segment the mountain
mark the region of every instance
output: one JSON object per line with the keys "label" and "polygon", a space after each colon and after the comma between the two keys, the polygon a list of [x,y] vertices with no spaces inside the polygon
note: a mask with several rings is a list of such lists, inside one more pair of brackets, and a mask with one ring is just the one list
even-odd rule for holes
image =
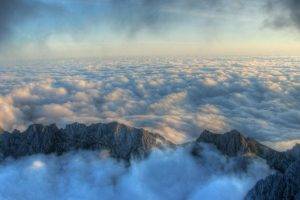
{"label": "mountain", "polygon": [[107,150],[113,158],[128,160],[132,157],[142,157],[147,155],[152,148],[162,148],[166,145],[171,145],[173,144],[159,135],[145,130],[131,127],[115,122],[106,124],[100,123],[87,126],[85,124],[75,123],[67,125],[64,129],[60,129],[54,124],[47,126],[36,124],[31,125],[23,132],[16,130],[11,133],[5,132],[0,135],[0,153],[2,154],[2,158],[11,157],[17,158],[23,156],[41,153],[46,154],[55,153],[59,155],[65,152],[78,149],[97,150]]}
{"label": "mountain", "polygon": [[300,144],[296,144],[292,149],[285,152],[285,154],[291,159],[296,161],[292,162],[285,172],[283,173],[278,172],[269,176],[264,179],[259,181],[248,193],[245,199],[248,200],[258,200],[262,199],[271,200],[283,200],[281,199],[290,200],[300,200]]}
{"label": "mountain", "polygon": [[[39,124],[30,125],[23,133],[15,129],[12,133],[6,132],[0,133],[0,155],[2,159],[9,157],[18,158],[24,156],[42,153],[47,154],[53,153],[60,155],[69,151],[82,149],[91,150],[106,150],[114,158],[128,161],[132,158],[143,158],[147,156],[153,148],[177,147],[172,143],[161,136],[143,129],[130,127],[116,122],[112,122],[107,124],[100,123],[88,125],[77,123],[70,124],[61,130],[54,124],[46,126]],[[213,145],[223,154],[232,157],[236,157],[238,170],[243,170],[247,167],[248,161],[255,157],[259,157],[265,160],[277,172],[262,180],[258,181],[254,187],[250,190],[245,198],[246,200],[255,199],[277,200],[282,199],[300,199],[300,144],[297,145],[292,149],[285,152],[279,152],[259,143],[256,140],[246,137],[235,129],[223,134],[218,134],[205,130],[200,135],[195,141],[179,146],[192,146],[191,154],[196,157],[201,157],[201,143],[207,143]]]}
{"label": "mountain", "polygon": [[291,156],[289,156],[284,152],[279,152],[272,149],[266,146],[261,144],[255,140],[250,138],[246,137],[242,134],[236,130],[231,131],[223,134],[218,134],[205,130],[198,138],[196,141],[199,142],[210,143],[216,146],[217,149],[224,154],[230,156],[257,156],[262,158],[266,160],[269,166],[281,172],[284,172],[294,160]]}
{"label": "mountain", "polygon": [[258,182],[248,193],[245,199],[248,200],[259,200],[263,199],[268,200],[300,200],[300,158],[298,160],[291,164],[288,168],[285,173],[279,173],[273,174]]}
{"label": "mountain", "polygon": [[300,158],[300,144],[296,144],[292,149],[286,151],[286,155],[290,157],[291,159],[295,159],[295,160],[299,158]]}
{"label": "mountain", "polygon": [[221,153],[232,157],[239,156],[245,157],[252,156],[257,156],[266,160],[269,166],[277,170],[276,173],[269,176],[262,180],[258,181],[254,187],[250,190],[245,198],[247,200],[281,200],[283,199],[288,200],[293,199],[297,200],[300,199],[300,144],[295,145],[292,149],[285,152],[279,152],[259,143],[256,140],[246,137],[239,132],[235,130],[222,134],[216,134],[209,131],[205,130],[196,141],[195,148],[199,148],[196,144],[201,142],[213,144]]}

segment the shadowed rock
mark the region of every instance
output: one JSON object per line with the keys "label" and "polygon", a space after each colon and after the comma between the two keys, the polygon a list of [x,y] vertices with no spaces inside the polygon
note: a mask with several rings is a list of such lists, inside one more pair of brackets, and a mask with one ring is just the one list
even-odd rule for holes
{"label": "shadowed rock", "polygon": [[262,200],[260,199],[269,200],[300,200],[300,159],[290,165],[284,174],[278,173],[269,176],[264,179],[259,181],[248,193],[245,199],[248,200]]}
{"label": "shadowed rock", "polygon": [[295,159],[300,159],[300,144],[296,144],[292,149],[286,151],[287,156],[288,156],[292,159],[297,160]]}
{"label": "shadowed rock", "polygon": [[261,144],[255,140],[250,138],[246,137],[239,132],[235,130],[222,134],[217,134],[206,130],[198,137],[197,142],[211,143],[216,146],[217,149],[222,153],[226,155],[234,157],[235,156],[257,156],[262,158],[266,160],[269,166],[281,172],[284,172],[294,160],[294,159],[286,155],[286,153],[276,151],[266,146]]}
{"label": "shadowed rock", "polygon": [[[257,182],[255,186],[250,190],[245,198],[247,200],[263,200],[296,200],[300,199],[300,146],[299,144],[295,145],[292,149],[285,152],[279,152],[259,143],[255,140],[244,136],[239,132],[235,130],[222,134],[216,134],[206,130],[198,137],[196,144],[201,142],[208,143],[215,145],[218,150],[222,153],[229,156],[246,158],[250,156],[257,156],[266,160],[269,166],[277,170],[277,172]],[[195,149],[197,149],[197,145],[195,145]]]}
{"label": "shadowed rock", "polygon": [[148,154],[152,148],[161,148],[165,145],[171,145],[171,143],[159,135],[157,134],[151,133],[143,129],[134,128],[115,122],[104,124],[100,123],[87,126],[85,124],[75,123],[66,126],[66,128],[62,129],[57,128],[54,124],[48,126],[44,126],[40,124],[35,124],[31,125],[23,133],[16,130],[11,133],[5,132],[0,135],[0,153],[2,154],[2,158],[11,157],[17,158],[23,156],[31,155],[41,153],[46,154],[55,153],[59,155],[65,152],[81,149],[96,150],[108,150],[111,156],[120,159],[128,160],[132,157],[142,157]]}
{"label": "shadowed rock", "polygon": [[[172,143],[157,134],[149,132],[145,130],[131,127],[115,122],[106,124],[100,123],[88,125],[77,123],[69,124],[63,129],[59,129],[54,124],[47,126],[36,124],[31,125],[23,132],[15,130],[11,133],[4,131],[0,136],[0,158],[4,159],[8,157],[18,158],[24,156],[42,153],[47,154],[54,153],[59,155],[69,151],[82,149],[91,150],[105,150],[109,152],[112,157],[129,161],[132,158],[142,158],[148,155],[153,148],[175,147]],[[246,169],[254,155],[266,160],[269,166],[277,170],[277,172],[258,182],[249,192],[245,198],[248,200],[253,199],[279,200],[280,199],[300,199],[300,160],[298,159],[300,154],[300,145],[298,144],[292,149],[285,152],[278,152],[263,145],[253,139],[244,136],[239,132],[235,130],[222,134],[216,134],[208,131],[204,131],[195,142],[188,143],[180,146],[192,146],[192,155],[201,159],[202,143],[208,143],[214,145],[221,153],[231,157],[236,157],[236,161],[237,171]]]}

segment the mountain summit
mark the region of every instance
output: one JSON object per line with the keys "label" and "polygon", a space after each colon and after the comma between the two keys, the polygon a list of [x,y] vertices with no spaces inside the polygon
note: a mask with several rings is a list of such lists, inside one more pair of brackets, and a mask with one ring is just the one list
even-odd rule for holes
{"label": "mountain summit", "polygon": [[262,144],[251,138],[246,137],[241,133],[236,130],[231,131],[223,134],[217,134],[206,130],[202,132],[202,133],[196,141],[199,142],[210,143],[216,146],[216,148],[224,154],[230,156],[250,156],[252,155],[260,157],[266,160],[269,165],[273,168],[281,172],[284,172],[294,160],[284,152],[279,152],[272,149]]}
{"label": "mountain summit", "polygon": [[118,159],[128,160],[132,157],[141,157],[148,154],[153,147],[161,148],[165,145],[173,144],[159,135],[145,130],[131,127],[115,122],[105,124],[101,123],[88,125],[77,123],[69,124],[64,129],[60,129],[54,124],[46,126],[39,124],[35,124],[31,125],[23,132],[16,130],[13,133],[5,132],[0,135],[0,151],[2,155],[2,158],[11,157],[17,158],[23,156],[31,155],[41,153],[46,154],[55,153],[59,155],[68,151],[81,149],[92,150],[105,150],[109,151],[110,155]]}
{"label": "mountain summit", "polygon": [[[77,123],[70,124],[61,130],[54,124],[46,126],[39,124],[35,124],[31,125],[23,132],[16,130],[11,133],[4,131],[0,136],[0,155],[2,160],[8,157],[18,158],[24,156],[42,153],[43,154],[49,154],[54,153],[59,155],[69,151],[82,149],[85,150],[104,150],[108,151],[111,157],[128,161],[132,158],[145,158],[154,148],[177,147],[172,143],[161,136],[143,129],[130,127],[116,122],[112,122],[107,124],[100,123],[88,125]],[[213,145],[223,154],[232,157],[246,158],[247,161],[253,157],[259,157],[265,160],[271,168],[275,169],[276,173],[271,175],[260,181],[250,190],[245,199],[268,199],[272,200],[291,199],[300,199],[300,145],[297,145],[292,149],[285,152],[279,152],[259,143],[256,140],[246,137],[235,129],[223,134],[218,134],[205,130],[200,135],[196,141],[192,142],[192,155],[196,157],[201,155],[201,143],[207,143]]]}
{"label": "mountain summit", "polygon": [[300,199],[300,144],[295,145],[292,149],[285,152],[279,152],[259,143],[255,140],[247,137],[235,130],[222,134],[216,134],[206,130],[196,139],[197,143],[201,142],[213,144],[221,153],[230,156],[257,156],[262,158],[267,161],[268,165],[276,170],[276,173],[271,175],[260,181],[250,190],[245,198],[247,200],[259,200],[263,199],[265,200]]}

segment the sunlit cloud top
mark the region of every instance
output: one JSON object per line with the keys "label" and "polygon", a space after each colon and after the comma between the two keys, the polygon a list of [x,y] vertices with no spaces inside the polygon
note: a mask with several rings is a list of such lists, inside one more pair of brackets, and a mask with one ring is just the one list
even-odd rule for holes
{"label": "sunlit cloud top", "polygon": [[10,59],[39,58],[66,57],[89,57],[131,55],[197,54],[257,54],[262,55],[276,54],[293,55],[300,51],[300,40],[299,31],[300,27],[299,0],[287,0],[281,1],[275,0],[251,1],[229,0],[188,0],[184,1],[178,0],[66,0],[62,1],[54,0],[2,0],[0,11],[0,40],[1,60]]}

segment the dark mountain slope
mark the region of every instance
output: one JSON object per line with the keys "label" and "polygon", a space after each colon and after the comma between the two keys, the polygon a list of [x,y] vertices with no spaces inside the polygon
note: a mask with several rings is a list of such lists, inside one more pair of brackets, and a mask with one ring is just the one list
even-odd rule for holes
{"label": "dark mountain slope", "polygon": [[256,184],[248,193],[245,199],[250,200],[296,200],[300,199],[300,144],[295,145],[292,149],[285,152],[279,152],[259,143],[255,140],[244,136],[239,132],[235,130],[222,134],[217,134],[207,131],[203,132],[196,141],[194,148],[198,148],[197,143],[201,142],[213,144],[222,153],[229,156],[236,156],[240,157],[257,156],[266,160],[269,166],[277,170],[277,172],[256,183]]}
{"label": "dark mountain slope", "polygon": [[199,137],[196,141],[199,142],[210,143],[216,146],[219,151],[226,155],[231,156],[257,156],[265,159],[270,166],[271,167],[281,172],[284,172],[294,160],[294,159],[283,152],[279,152],[272,149],[266,146],[261,144],[255,140],[250,138],[246,137],[239,132],[235,130],[222,134],[216,134],[205,130]]}
{"label": "dark mountain slope", "polygon": [[159,148],[172,143],[157,134],[151,133],[143,129],[132,128],[116,122],[105,124],[100,123],[87,126],[83,124],[75,123],[66,126],[66,128],[62,129],[57,128],[54,124],[47,126],[36,124],[31,125],[23,132],[15,131],[11,133],[5,132],[0,135],[0,153],[2,154],[2,158],[11,157],[17,158],[23,156],[41,153],[45,154],[56,153],[58,155],[68,151],[80,149],[97,150],[108,150],[111,156],[117,158],[128,160],[132,157],[141,157],[149,153],[152,148]]}
{"label": "dark mountain slope", "polygon": [[264,179],[259,181],[248,193],[245,199],[248,200],[262,200],[260,199],[269,200],[300,200],[300,158],[298,160],[291,164],[288,168],[285,173],[277,173],[269,176]]}
{"label": "dark mountain slope", "polygon": [[[176,146],[161,136],[142,129],[133,128],[116,122],[106,124],[100,123],[87,126],[86,124],[75,123],[68,125],[63,129],[57,128],[54,124],[47,126],[36,124],[31,125],[23,132],[16,130],[11,133],[3,131],[0,135],[0,155],[2,159],[9,157],[17,158],[19,157],[41,153],[46,154],[54,153],[59,155],[65,152],[82,149],[91,150],[107,150],[112,157],[129,161],[132,158],[142,158],[148,155],[153,148],[176,147]],[[208,143],[215,146],[222,154],[232,157],[236,157],[238,170],[245,170],[248,162],[254,157],[259,157],[266,160],[271,167],[277,170],[277,172],[258,182],[247,194],[246,199],[264,199],[268,200],[291,199],[300,199],[300,162],[299,158],[300,154],[300,145],[296,145],[293,149],[285,152],[279,152],[259,143],[255,140],[244,136],[239,132],[235,130],[222,134],[216,134],[208,131],[204,131],[197,140],[185,145],[192,146],[192,155],[196,156],[201,156],[201,143]]]}

